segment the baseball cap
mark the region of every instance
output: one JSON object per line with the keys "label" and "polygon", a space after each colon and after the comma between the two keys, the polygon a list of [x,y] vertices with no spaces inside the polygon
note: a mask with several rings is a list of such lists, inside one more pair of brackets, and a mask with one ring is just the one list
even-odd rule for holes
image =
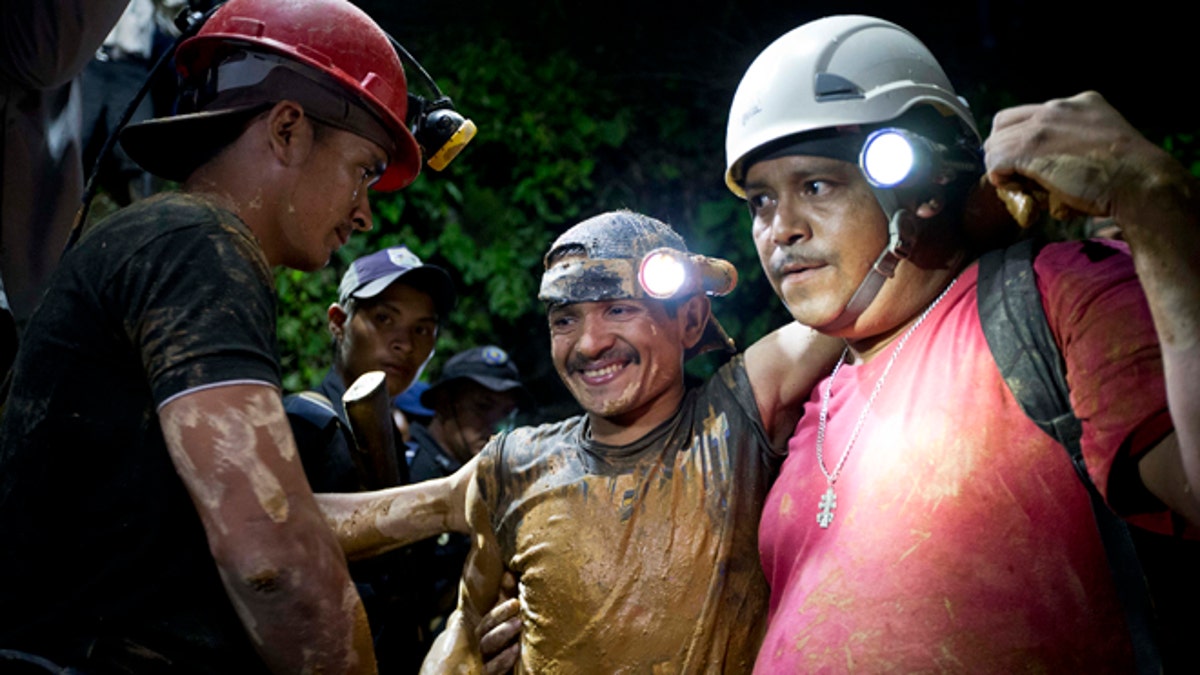
{"label": "baseball cap", "polygon": [[516,396],[519,408],[526,409],[532,406],[533,400],[531,395],[521,382],[519,370],[506,351],[496,345],[487,345],[469,349],[454,355],[446,363],[439,378],[420,396],[420,404],[432,408],[435,392],[446,387],[453,382],[465,380],[472,381],[493,392],[511,392]]}
{"label": "baseball cap", "polygon": [[428,383],[421,381],[416,381],[407,389],[393,399],[393,405],[403,412],[414,416],[432,418],[436,412],[424,406],[420,402],[420,396],[431,387]]}
{"label": "baseball cap", "polygon": [[456,302],[456,294],[449,274],[442,268],[424,263],[404,245],[384,249],[356,259],[343,276],[339,286],[338,304],[345,306],[350,298],[367,299],[375,297],[392,284],[398,281],[430,294],[440,318],[445,318]]}

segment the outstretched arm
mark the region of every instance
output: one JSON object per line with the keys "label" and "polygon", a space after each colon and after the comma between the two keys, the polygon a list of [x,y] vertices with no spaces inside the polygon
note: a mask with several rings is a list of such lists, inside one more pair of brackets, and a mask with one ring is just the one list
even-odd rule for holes
{"label": "outstretched arm", "polygon": [[460,586],[458,607],[448,620],[445,630],[439,635],[425,658],[421,671],[422,675],[432,675],[440,673],[463,673],[475,675],[485,672],[477,630],[485,612],[493,607],[500,595],[502,578],[505,570],[498,542],[492,528],[490,509],[482,496],[477,478],[470,482],[467,492],[467,520],[471,529],[472,543],[464,568]]}
{"label": "outstretched arm", "polygon": [[1141,135],[1096,92],[1088,92],[1071,98],[1004,110],[996,116],[985,150],[990,181],[1000,187],[1024,180],[1038,182],[1049,194],[1052,210],[1057,203],[1088,215],[1113,217],[1129,243],[1161,345],[1169,408],[1176,432],[1140,460],[1139,471],[1145,486],[1169,507],[1200,526],[1200,183],[1178,162]]}
{"label": "outstretched arm", "polygon": [[448,531],[469,533],[464,507],[467,487],[473,478],[478,458],[474,458],[450,476],[399,487],[369,492],[316,494],[316,501],[347,557],[353,560],[374,556]]}
{"label": "outstretched arm", "polygon": [[376,667],[365,611],[347,570],[345,558],[319,512],[302,469],[278,391],[264,384],[229,384],[188,393],[163,405],[159,415],[170,456],[202,521],[214,561],[230,599],[260,655],[274,673],[318,672],[373,673]]}
{"label": "outstretched arm", "polygon": [[750,346],[745,352],[745,365],[766,431],[776,447],[782,446],[791,435],[800,416],[803,404],[818,381],[830,371],[845,345],[844,340],[823,335],[806,326],[792,322],[769,334]]}

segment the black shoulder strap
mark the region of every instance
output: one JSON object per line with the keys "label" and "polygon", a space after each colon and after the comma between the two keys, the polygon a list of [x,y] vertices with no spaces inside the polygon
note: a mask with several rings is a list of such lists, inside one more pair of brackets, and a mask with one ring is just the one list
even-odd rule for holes
{"label": "black shoulder strap", "polygon": [[1155,637],[1155,615],[1143,571],[1127,526],[1107,505],[1090,479],[1080,445],[1082,428],[1071,407],[1063,359],[1045,315],[1032,264],[1038,248],[1033,240],[1025,240],[1007,249],[988,252],[979,260],[978,306],[983,333],[1006,384],[1027,416],[1063,446],[1090,496],[1096,523],[1106,550],[1110,567],[1132,636],[1139,673],[1160,673],[1162,660]]}
{"label": "black shoulder strap", "polygon": [[303,419],[319,429],[326,429],[329,425],[341,421],[329,398],[315,391],[305,391],[284,397],[283,402],[286,413]]}

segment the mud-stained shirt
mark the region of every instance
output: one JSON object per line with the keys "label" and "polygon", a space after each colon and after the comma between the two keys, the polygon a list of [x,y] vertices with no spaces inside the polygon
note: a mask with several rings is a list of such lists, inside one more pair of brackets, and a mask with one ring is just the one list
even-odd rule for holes
{"label": "mud-stained shirt", "polygon": [[64,258],[25,332],[0,437],[0,645],[25,648],[91,672],[211,672],[250,672],[262,667],[224,591],[199,518],[167,452],[156,410],[170,396],[209,383],[247,379],[279,386],[280,376],[275,344],[275,302],[271,270],[250,230],[232,213],[191,195],[165,194],[141,201],[93,227]]}
{"label": "mud-stained shirt", "polygon": [[[1064,450],[1024,415],[1001,376],[981,330],[976,297],[977,266],[972,266],[913,334],[870,405],[873,391],[888,366],[889,351],[864,364],[842,366],[832,384],[823,456],[827,471],[842,463],[831,500],[815,451],[821,395],[830,381],[820,382],[789,445],[790,451],[764,509],[760,532],[763,563],[772,591],[769,625],[756,673],[864,672],[1065,673],[1134,672],[1130,642],[1087,494]],[[1093,481],[1120,512],[1141,513],[1143,525],[1170,528],[1137,479],[1136,459],[1171,431],[1157,337],[1127,247],[1098,241],[1052,244],[1042,250],[1034,266],[1050,326],[1062,348],[1073,408],[1083,423],[1082,448]],[[821,512],[833,513],[826,529],[817,522]],[[860,416],[869,404],[861,429],[851,445]]]}
{"label": "mud-stained shirt", "polygon": [[689,389],[676,415],[632,445],[617,447],[591,441],[586,415],[534,428],[522,428],[496,438],[485,448],[477,476],[482,498],[489,505],[504,563],[518,576],[523,626],[521,653],[523,670],[534,673],[738,673],[750,670],[761,639],[768,593],[757,555],[756,536],[759,513],[778,461],[766,438],[741,357],[737,356],[703,385]]}

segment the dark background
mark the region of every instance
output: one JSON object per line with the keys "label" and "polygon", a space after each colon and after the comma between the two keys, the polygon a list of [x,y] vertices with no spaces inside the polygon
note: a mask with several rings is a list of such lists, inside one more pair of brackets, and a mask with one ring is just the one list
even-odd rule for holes
{"label": "dark background", "polygon": [[941,61],[961,93],[990,104],[1003,91],[1022,103],[1069,95],[1088,89],[1099,90],[1140,128],[1172,129],[1195,121],[1192,87],[1196,29],[1181,5],[1162,2],[1094,3],[1051,1],[815,2],[610,0],[603,2],[513,2],[403,3],[385,0],[362,0],[358,3],[403,43],[424,46],[431,39],[485,39],[492,34],[547,50],[565,49],[615,77],[644,81],[669,79],[709,98],[718,108],[727,104],[745,67],[770,41],[804,22],[830,14],[868,14],[897,22],[917,35]]}
{"label": "dark background", "polygon": [[[684,235],[693,250],[730,259],[739,269],[742,283],[730,297],[713,301],[716,314],[742,347],[789,319],[762,277],[750,240],[745,207],[724,188],[724,129],[729,102],[746,67],[767,44],[796,26],[828,14],[864,13],[896,21],[927,43],[961,94],[970,102],[985,136],[997,109],[1096,89],[1152,140],[1170,146],[1187,162],[1200,157],[1194,145],[1193,28],[1183,12],[1158,1],[1124,5],[1018,1],[820,3],[700,0],[573,2],[397,2],[393,0],[356,1],[417,57],[459,109],[479,125],[479,135],[445,173],[427,172],[404,192],[374,197],[376,231],[353,238],[328,269],[315,275],[280,274],[281,347],[290,390],[313,385],[329,363],[324,311],[349,260],[383,246],[406,243],[427,261],[447,267],[460,291],[460,304],[443,328],[436,357],[424,379],[434,379],[445,357],[472,345],[493,343],[509,349],[543,407],[539,420],[575,411],[549,360],[544,310],[535,300],[543,253],[553,238],[579,220],[608,209],[629,208],[666,220]],[[718,361],[706,356],[688,366],[699,377],[711,372]],[[421,88],[410,68],[410,88]]]}

